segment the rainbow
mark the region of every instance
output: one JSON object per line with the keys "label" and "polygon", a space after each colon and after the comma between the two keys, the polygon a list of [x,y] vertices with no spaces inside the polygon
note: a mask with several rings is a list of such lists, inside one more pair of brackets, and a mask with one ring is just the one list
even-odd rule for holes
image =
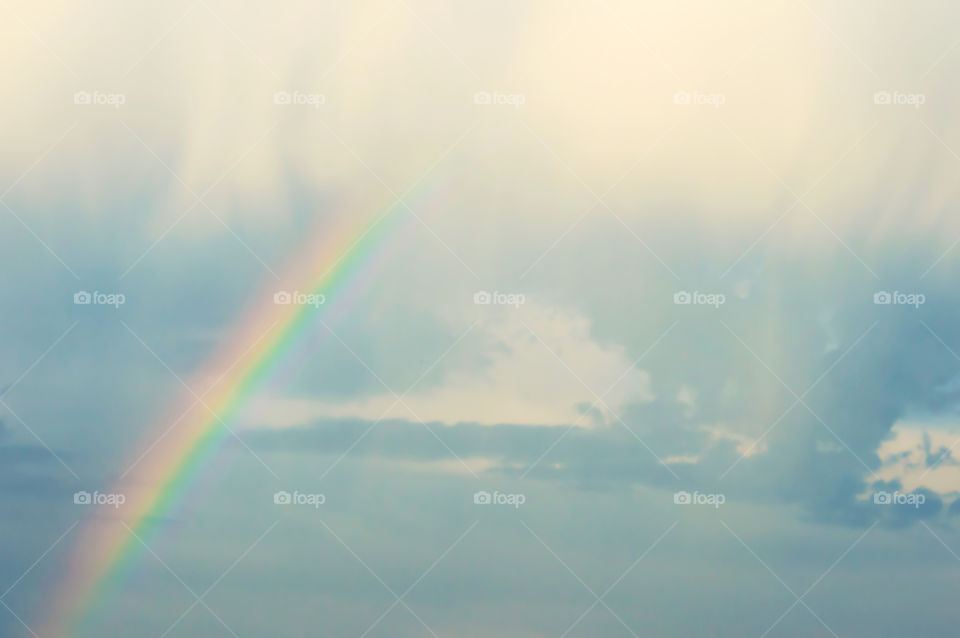
{"label": "rainbow", "polygon": [[[276,303],[273,297],[279,286],[273,286],[257,298],[226,344],[203,368],[198,378],[208,380],[207,389],[190,395],[188,408],[164,420],[149,436],[111,492],[125,494],[127,501],[119,512],[121,520],[93,517],[84,524],[69,557],[65,573],[59,581],[51,604],[46,605],[40,635],[54,637],[81,636],[92,618],[144,553],[165,517],[174,512],[189,488],[211,461],[225,437],[233,437],[228,425],[310,326],[314,325],[318,311],[329,321],[335,320],[370,282],[370,276],[377,264],[383,261],[388,238],[394,243],[413,216],[397,214],[397,209],[404,205],[400,199],[365,226],[344,216],[336,230],[322,229],[290,268],[294,280],[305,282],[294,290],[325,296],[323,306]],[[417,196],[425,189],[418,186],[412,194]],[[312,273],[305,280],[302,273]]]}

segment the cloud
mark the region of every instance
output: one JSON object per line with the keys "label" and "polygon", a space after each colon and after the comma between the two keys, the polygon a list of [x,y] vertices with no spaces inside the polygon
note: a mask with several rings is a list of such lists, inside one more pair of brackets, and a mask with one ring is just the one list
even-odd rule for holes
{"label": "cloud", "polygon": [[[505,423],[561,426],[576,423],[586,426],[613,421],[613,414],[627,404],[652,400],[648,374],[635,366],[623,348],[614,344],[598,344],[591,335],[590,324],[585,318],[562,309],[546,307],[531,301],[520,307],[498,309],[483,307],[484,316],[478,329],[484,348],[484,364],[451,369],[440,385],[414,389],[398,404],[396,395],[386,392],[338,401],[264,396],[253,402],[245,416],[246,422],[260,426],[286,427],[304,424],[319,418],[359,418],[371,421],[393,418],[419,419],[451,425],[464,422],[491,424]],[[596,413],[587,414],[583,411],[596,403]]]}
{"label": "cloud", "polygon": [[957,467],[959,462],[954,458],[953,453],[960,435],[949,419],[941,417],[930,421],[911,419],[900,420],[891,428],[890,437],[882,443],[878,451],[882,464],[878,474],[890,480],[896,479],[911,489],[925,488],[951,498],[960,491],[960,472]]}

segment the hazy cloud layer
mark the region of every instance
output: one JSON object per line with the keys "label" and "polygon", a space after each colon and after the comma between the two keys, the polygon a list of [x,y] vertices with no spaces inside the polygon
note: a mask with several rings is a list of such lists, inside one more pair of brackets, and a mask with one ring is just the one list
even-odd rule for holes
{"label": "hazy cloud layer", "polygon": [[[46,3],[13,7],[3,30],[0,173],[0,501],[0,634],[25,637],[51,621],[53,593],[86,540],[133,521],[133,508],[86,506],[76,494],[108,492],[255,341],[253,317],[282,318],[277,292],[323,294],[279,356],[238,401],[219,446],[172,511],[155,514],[157,533],[90,613],[90,636],[348,635],[593,636],[953,636],[958,535],[957,406],[960,389],[958,170],[956,7],[946,1],[907,5],[788,3],[381,2],[323,3]],[[342,255],[342,273],[320,277]]]}

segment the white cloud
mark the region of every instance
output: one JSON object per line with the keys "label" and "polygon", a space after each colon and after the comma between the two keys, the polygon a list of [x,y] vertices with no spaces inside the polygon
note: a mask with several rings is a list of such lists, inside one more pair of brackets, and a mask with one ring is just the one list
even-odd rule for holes
{"label": "white cloud", "polygon": [[[250,426],[287,427],[305,424],[316,418],[360,418],[373,421],[382,418],[394,418],[451,424],[470,421],[485,424],[568,425],[576,422],[585,427],[596,425],[596,419],[613,420],[610,410],[618,412],[628,403],[653,401],[648,373],[632,366],[633,362],[621,346],[595,342],[590,333],[590,322],[585,318],[567,311],[528,303],[520,309],[510,308],[490,309],[494,314],[478,326],[490,345],[489,364],[483,367],[471,366],[450,372],[440,386],[416,389],[395,406],[396,397],[386,391],[372,396],[339,402],[263,395],[252,403],[246,417]],[[581,410],[597,401],[597,394],[604,399],[589,416]]]}
{"label": "white cloud", "polygon": [[[905,490],[911,491],[921,487],[943,494],[960,492],[960,466],[950,461],[949,455],[940,455],[941,448],[952,449],[954,453],[960,451],[960,431],[955,426],[942,421],[931,422],[899,421],[891,430],[891,437],[882,443],[877,452],[883,464],[876,474],[885,481],[900,480]],[[928,468],[928,461],[937,465]]]}

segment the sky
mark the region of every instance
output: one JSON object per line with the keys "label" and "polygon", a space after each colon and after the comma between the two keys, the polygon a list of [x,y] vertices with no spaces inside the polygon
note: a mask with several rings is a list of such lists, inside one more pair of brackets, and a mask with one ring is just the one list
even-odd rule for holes
{"label": "sky", "polygon": [[0,173],[0,635],[5,638],[337,636],[466,638],[595,637],[955,637],[960,566],[960,303],[955,274],[960,266],[960,101],[957,7],[951,2],[698,1],[654,2],[380,0],[282,3],[193,0],[166,2],[10,2],[2,24]]}

